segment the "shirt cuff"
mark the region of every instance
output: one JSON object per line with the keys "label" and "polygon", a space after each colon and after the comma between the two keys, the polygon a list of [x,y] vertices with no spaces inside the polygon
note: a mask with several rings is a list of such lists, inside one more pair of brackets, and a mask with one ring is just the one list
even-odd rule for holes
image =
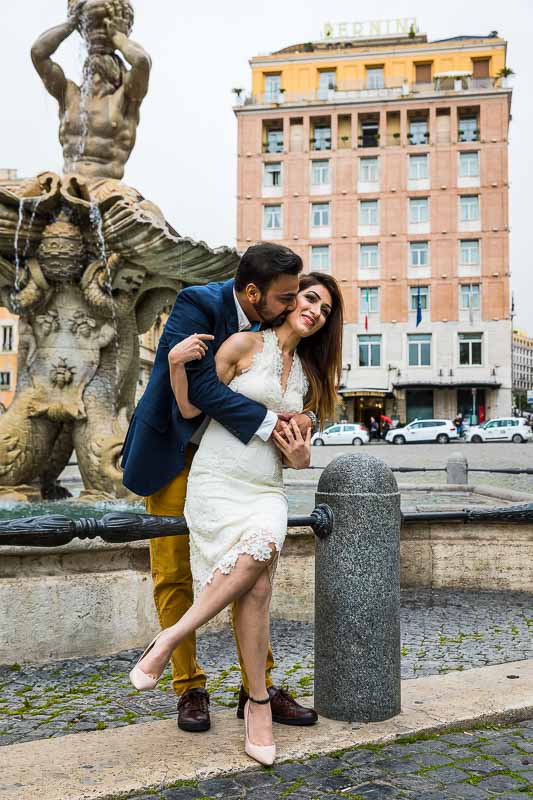
{"label": "shirt cuff", "polygon": [[262,439],[264,442],[268,441],[278,421],[277,414],[271,411],[267,411],[267,413],[262,423],[256,432],[255,435]]}

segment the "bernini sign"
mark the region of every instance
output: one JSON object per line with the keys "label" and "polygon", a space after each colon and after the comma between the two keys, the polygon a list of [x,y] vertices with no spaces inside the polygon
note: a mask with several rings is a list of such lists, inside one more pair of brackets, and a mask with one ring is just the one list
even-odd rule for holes
{"label": "bernini sign", "polygon": [[380,37],[390,35],[407,35],[412,31],[416,32],[418,31],[416,18],[410,17],[405,18],[399,18],[356,22],[326,23],[323,28],[322,39],[359,38]]}

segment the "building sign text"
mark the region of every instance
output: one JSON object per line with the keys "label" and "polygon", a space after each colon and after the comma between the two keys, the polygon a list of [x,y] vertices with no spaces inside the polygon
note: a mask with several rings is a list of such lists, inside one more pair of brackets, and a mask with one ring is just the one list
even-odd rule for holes
{"label": "building sign text", "polygon": [[416,18],[410,17],[405,18],[401,18],[355,22],[325,23],[323,30],[322,39],[328,39],[357,38],[364,38],[388,36],[416,34],[418,30]]}

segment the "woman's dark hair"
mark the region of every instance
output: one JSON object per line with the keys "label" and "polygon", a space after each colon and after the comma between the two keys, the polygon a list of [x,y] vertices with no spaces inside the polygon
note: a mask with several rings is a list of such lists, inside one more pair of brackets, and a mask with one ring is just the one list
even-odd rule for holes
{"label": "woman's dark hair", "polygon": [[261,292],[267,291],[273,281],[282,275],[298,275],[303,268],[302,259],[289,248],[271,243],[265,242],[249,247],[242,257],[235,278],[235,291],[243,291],[248,284],[254,283]]}
{"label": "woman's dark hair", "polygon": [[338,399],[337,388],[341,380],[342,366],[343,315],[344,311],[340,288],[335,278],[327,274],[315,272],[311,272],[300,277],[299,293],[319,284],[328,290],[332,298],[332,309],[323,327],[316,333],[301,340],[298,346],[298,353],[309,383],[309,389],[305,402],[305,410],[313,410],[323,421],[334,416],[335,405]]}

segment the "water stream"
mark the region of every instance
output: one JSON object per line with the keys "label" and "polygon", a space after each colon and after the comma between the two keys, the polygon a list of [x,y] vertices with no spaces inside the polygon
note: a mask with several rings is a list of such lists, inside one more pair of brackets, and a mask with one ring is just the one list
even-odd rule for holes
{"label": "water stream", "polygon": [[117,410],[116,403],[120,385],[120,367],[119,363],[120,353],[119,335],[118,320],[116,312],[116,307],[112,292],[112,274],[108,262],[108,258],[103,225],[103,219],[99,208],[96,202],[91,202],[89,214],[90,220],[96,234],[96,240],[99,259],[105,268],[106,276],[106,290],[108,291],[111,303],[112,324],[115,334],[114,340],[115,360],[116,391],[113,395],[113,401],[115,414]]}
{"label": "water stream", "polygon": [[15,269],[15,289],[17,293],[20,288],[20,275],[21,259],[19,249],[20,234],[24,220],[24,207],[26,198],[20,197],[19,201],[18,218],[14,241]]}
{"label": "water stream", "polygon": [[26,260],[30,250],[31,242],[30,236],[38,209],[42,199],[40,196],[35,202],[32,211],[31,215],[27,234],[26,241],[23,253],[23,260]]}

